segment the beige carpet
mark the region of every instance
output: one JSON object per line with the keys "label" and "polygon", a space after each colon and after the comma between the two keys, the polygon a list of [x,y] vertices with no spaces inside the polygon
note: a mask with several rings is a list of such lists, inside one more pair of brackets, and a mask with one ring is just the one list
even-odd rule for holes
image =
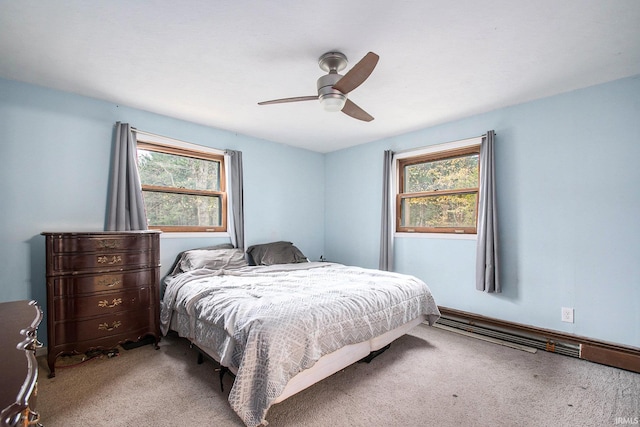
{"label": "beige carpet", "polygon": [[[640,418],[640,374],[634,373],[542,351],[533,354],[422,325],[392,344],[391,348],[368,364],[356,364],[271,408],[267,417],[270,426],[599,426],[620,424],[621,419]],[[242,422],[229,407],[226,398],[232,382],[230,375],[226,377],[224,393],[220,391],[215,363],[208,361],[201,365],[196,364],[197,352],[182,339],[170,336],[163,338],[159,351],[148,345],[131,350],[121,350],[118,357],[93,359],[74,367],[61,368],[53,379],[49,379],[45,361],[41,357],[38,404],[45,427],[214,426],[243,426]]]}

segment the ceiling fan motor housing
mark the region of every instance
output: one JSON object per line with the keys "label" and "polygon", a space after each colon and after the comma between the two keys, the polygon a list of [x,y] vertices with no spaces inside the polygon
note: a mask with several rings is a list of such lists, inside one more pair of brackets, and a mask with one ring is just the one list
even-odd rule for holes
{"label": "ceiling fan motor housing", "polygon": [[327,52],[320,57],[318,62],[321,69],[330,73],[321,77],[317,81],[318,96],[324,109],[331,112],[340,111],[344,106],[347,96],[338,90],[332,88],[343,76],[337,73],[346,68],[347,62],[347,58],[342,52]]}
{"label": "ceiling fan motor housing", "polygon": [[333,88],[333,87],[343,76],[334,71],[329,74],[320,77],[317,81],[317,86],[319,99],[325,110],[330,111],[340,111],[346,102],[347,96],[341,92]]}

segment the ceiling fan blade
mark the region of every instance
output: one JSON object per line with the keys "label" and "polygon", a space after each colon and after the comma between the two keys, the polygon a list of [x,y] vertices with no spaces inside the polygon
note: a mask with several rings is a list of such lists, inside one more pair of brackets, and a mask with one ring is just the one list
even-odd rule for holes
{"label": "ceiling fan blade", "polygon": [[377,65],[379,59],[378,55],[372,52],[369,52],[334,85],[333,88],[345,94],[349,93],[363,83],[369,76]]}
{"label": "ceiling fan blade", "polygon": [[347,98],[345,105],[341,111],[346,114],[356,119],[368,122],[372,121],[374,118],[354,103]]}
{"label": "ceiling fan blade", "polygon": [[260,102],[259,101],[258,105],[266,105],[282,103],[286,103],[303,101],[318,100],[318,95],[313,95],[315,96],[308,96],[296,97],[279,99]]}

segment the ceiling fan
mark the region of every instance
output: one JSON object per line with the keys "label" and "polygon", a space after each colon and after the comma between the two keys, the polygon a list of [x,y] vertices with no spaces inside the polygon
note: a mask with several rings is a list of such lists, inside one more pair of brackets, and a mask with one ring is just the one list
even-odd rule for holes
{"label": "ceiling fan", "polygon": [[344,75],[337,74],[347,66],[347,58],[342,52],[327,52],[320,57],[318,61],[321,69],[328,72],[317,80],[318,95],[285,98],[259,102],[258,105],[264,105],[304,101],[319,100],[325,110],[333,112],[340,111],[356,119],[368,122],[375,119],[346,97],[348,94],[363,83],[373,71],[379,59],[378,55],[372,52],[367,53],[360,61]]}

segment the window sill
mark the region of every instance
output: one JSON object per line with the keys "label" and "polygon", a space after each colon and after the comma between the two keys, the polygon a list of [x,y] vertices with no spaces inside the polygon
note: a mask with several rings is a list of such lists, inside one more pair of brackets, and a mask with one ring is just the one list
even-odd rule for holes
{"label": "window sill", "polygon": [[214,237],[229,237],[229,232],[164,232],[160,235],[161,239],[182,238],[193,238]]}
{"label": "window sill", "polygon": [[466,234],[444,233],[418,233],[396,232],[393,237],[400,238],[409,238],[432,239],[440,239],[463,240],[477,240],[477,234]]}

